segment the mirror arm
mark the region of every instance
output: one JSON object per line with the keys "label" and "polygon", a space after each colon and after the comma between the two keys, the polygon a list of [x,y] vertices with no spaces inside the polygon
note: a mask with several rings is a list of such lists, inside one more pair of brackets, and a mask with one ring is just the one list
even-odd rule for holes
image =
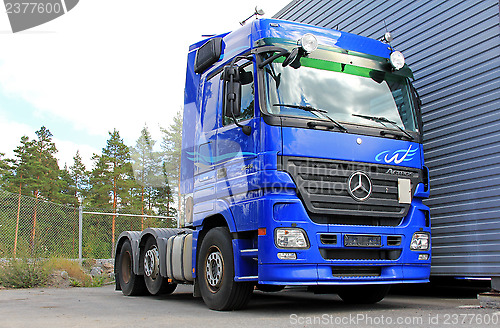
{"label": "mirror arm", "polygon": [[231,102],[231,117],[236,126],[240,127],[245,135],[249,136],[250,135],[252,130],[251,127],[251,126],[246,125],[242,125],[239,123],[234,115],[233,108],[234,102],[234,98]]}
{"label": "mirror arm", "polygon": [[268,58],[259,64],[259,68],[262,68],[268,64],[272,62],[276,59],[282,56],[285,56],[289,54],[289,53],[286,49],[282,49],[279,53],[275,54],[272,56]]}
{"label": "mirror arm", "polygon": [[[249,136],[251,133],[251,127],[247,125],[241,125],[237,120],[234,114],[234,108],[236,99],[234,91],[234,74],[230,74],[230,82],[229,80],[230,90],[229,95],[231,95],[230,100],[229,98],[230,104],[230,111],[231,117],[236,126],[240,127],[245,135]],[[233,63],[231,63],[231,67],[236,70],[236,66],[233,61]]]}

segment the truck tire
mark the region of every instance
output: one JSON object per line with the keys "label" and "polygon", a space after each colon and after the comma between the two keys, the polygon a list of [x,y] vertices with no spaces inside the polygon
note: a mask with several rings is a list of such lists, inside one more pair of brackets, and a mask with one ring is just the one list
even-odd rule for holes
{"label": "truck tire", "polygon": [[143,279],[141,276],[134,274],[132,266],[133,266],[133,254],[130,242],[127,238],[122,245],[118,260],[118,277],[123,294],[127,296],[144,295],[146,292],[146,287]]}
{"label": "truck tire", "polygon": [[338,292],[339,297],[346,303],[351,304],[373,304],[378,302],[382,300],[387,294],[390,288],[390,285],[361,285],[357,286],[343,286]]}
{"label": "truck tire", "polygon": [[160,276],[160,259],[159,252],[157,244],[156,239],[151,237],[146,241],[144,250],[142,258],[144,267],[144,282],[148,292],[152,295],[169,294],[173,293],[178,285],[168,282],[167,278]]}
{"label": "truck tire", "polygon": [[252,294],[253,287],[253,283],[245,282],[234,282],[234,261],[231,237],[227,228],[217,227],[208,232],[202,242],[198,258],[197,270],[201,295],[205,303],[210,309],[224,311],[242,309],[248,302]]}

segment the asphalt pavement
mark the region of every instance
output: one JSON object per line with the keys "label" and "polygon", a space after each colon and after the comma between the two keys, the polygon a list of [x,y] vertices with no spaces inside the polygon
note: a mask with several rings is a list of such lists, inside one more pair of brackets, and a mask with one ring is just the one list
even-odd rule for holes
{"label": "asphalt pavement", "polygon": [[243,310],[232,312],[220,312],[209,310],[200,298],[193,298],[191,286],[179,286],[173,295],[154,297],[149,296],[125,297],[112,286],[98,288],[72,288],[64,289],[50,288],[19,290],[0,290],[0,327],[179,327],[310,327],[314,326],[331,327],[500,327],[500,310],[480,308],[475,291],[458,292],[453,289],[438,292],[423,288],[397,290],[378,304],[370,305],[352,305],[344,304],[337,295],[319,295],[295,289],[289,289],[276,293],[255,292],[247,308]]}

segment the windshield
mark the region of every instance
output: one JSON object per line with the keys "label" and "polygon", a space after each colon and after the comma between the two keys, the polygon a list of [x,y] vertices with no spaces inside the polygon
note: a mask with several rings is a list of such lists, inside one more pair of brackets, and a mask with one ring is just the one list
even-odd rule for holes
{"label": "windshield", "polygon": [[360,116],[382,117],[395,123],[404,130],[418,131],[411,100],[411,96],[407,79],[401,76],[376,70],[311,58],[301,58],[301,68],[295,69],[289,66],[285,67],[281,66],[281,58],[265,67],[267,111],[272,114],[279,115],[306,117],[313,119],[325,119],[320,114],[281,105],[289,105],[308,106],[325,111],[326,115],[337,121],[362,125],[394,129],[390,124],[378,122]]}

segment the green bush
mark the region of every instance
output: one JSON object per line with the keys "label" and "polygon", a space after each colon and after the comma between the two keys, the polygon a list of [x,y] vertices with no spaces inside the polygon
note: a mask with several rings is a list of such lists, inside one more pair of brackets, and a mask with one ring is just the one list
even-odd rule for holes
{"label": "green bush", "polygon": [[0,268],[0,284],[5,287],[14,288],[29,288],[45,286],[48,280],[49,275],[39,262],[23,259],[16,259],[4,264]]}

